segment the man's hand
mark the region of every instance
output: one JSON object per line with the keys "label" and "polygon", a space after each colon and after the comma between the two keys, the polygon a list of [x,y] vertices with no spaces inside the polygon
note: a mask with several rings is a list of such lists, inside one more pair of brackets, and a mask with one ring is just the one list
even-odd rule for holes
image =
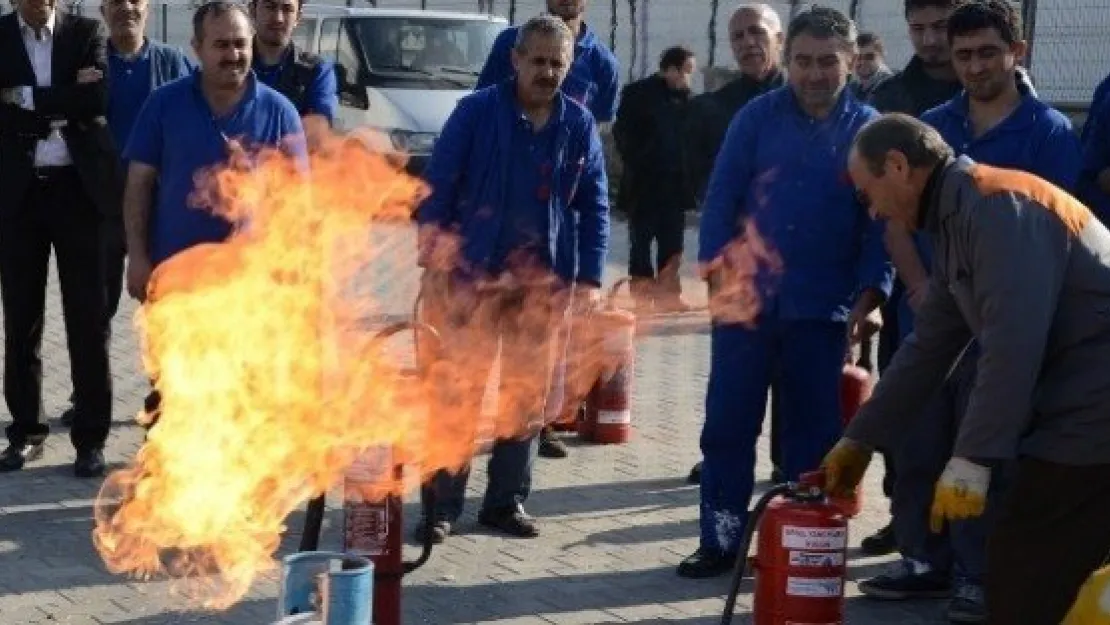
{"label": "man's hand", "polygon": [[941,477],[935,487],[935,492],[930,515],[930,528],[935,533],[939,533],[943,528],[945,520],[961,520],[980,516],[985,508],[991,472],[989,468],[958,457],[953,457],[949,461]]}
{"label": "man's hand", "polygon": [[144,256],[133,254],[128,255],[128,261],[126,273],[127,287],[129,295],[140,302],[145,302],[149,283],[152,275],[153,268],[149,259]]}
{"label": "man's hand", "polygon": [[826,473],[825,492],[835,497],[848,497],[852,496],[863,477],[871,459],[872,450],[863,444],[845,437],[840,439],[824,458],[821,465]]}
{"label": "man's hand", "polygon": [[600,288],[593,285],[585,284],[576,284],[573,289],[571,305],[572,314],[581,315],[587,314],[596,310],[601,306],[601,292]]}
{"label": "man's hand", "polygon": [[873,335],[882,328],[882,317],[879,308],[882,303],[882,297],[876,290],[868,288],[863,291],[850,311],[847,320],[848,337],[850,346],[855,346],[865,339]]}
{"label": "man's hand", "polygon": [[78,69],[76,76],[76,82],[79,84],[89,84],[97,82],[103,79],[104,76],[102,70],[92,66]]}
{"label": "man's hand", "polygon": [[1106,566],[1094,572],[1081,588],[1073,605],[1061,625],[1097,625],[1110,623],[1110,566]]}

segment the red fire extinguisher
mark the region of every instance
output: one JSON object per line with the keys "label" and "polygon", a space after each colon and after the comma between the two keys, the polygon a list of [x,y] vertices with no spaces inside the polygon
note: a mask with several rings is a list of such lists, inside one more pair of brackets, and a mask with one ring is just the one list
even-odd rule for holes
{"label": "red fire extinguisher", "polygon": [[[754,625],[788,625],[796,623],[838,625],[843,623],[844,591],[847,569],[848,520],[838,507],[823,495],[824,473],[820,471],[801,475],[799,482],[776,486],[761,497],[750,513],[741,542],[737,563],[721,623],[727,625],[731,623],[741,582],[750,565],[755,577],[753,620]],[[749,560],[747,554],[756,526],[760,532],[756,555]]]}
{"label": "red fire extinguisher", "polygon": [[[372,622],[376,625],[400,625],[402,621],[401,598],[401,581],[403,576],[427,563],[433,546],[432,537],[428,532],[418,559],[409,563],[402,559],[403,531],[403,504],[400,496],[404,462],[398,449],[391,445],[367,448],[348,469],[343,480],[344,501],[342,531],[342,551],[371,559],[374,565]],[[315,551],[318,546],[325,501],[320,497],[309,502],[300,551]],[[438,335],[432,326],[413,321],[394,324],[379,332],[375,339],[380,342],[406,330],[432,338],[438,350]],[[417,369],[401,371],[401,384],[417,382],[422,374],[419,365]],[[433,518],[434,502],[432,497],[424,497],[425,518]]]}
{"label": "red fire extinguisher", "polygon": [[[873,387],[873,381],[870,372],[860,366],[848,363],[843,368],[840,383],[840,404],[842,423],[845,429],[857,413],[861,405],[869,400]],[[839,506],[847,517],[854,518],[861,512],[863,503],[862,489],[857,489],[852,497],[843,498],[837,497],[832,499],[833,503]]]}
{"label": "red fire extinguisher", "polygon": [[631,435],[631,397],[634,374],[636,317],[631,313],[618,308],[615,303],[617,291],[628,279],[623,279],[613,286],[603,309],[592,314],[588,325],[589,331],[595,335],[596,356],[600,362],[600,374],[587,395],[578,428],[578,435],[585,441],[603,444],[618,444],[627,442]]}

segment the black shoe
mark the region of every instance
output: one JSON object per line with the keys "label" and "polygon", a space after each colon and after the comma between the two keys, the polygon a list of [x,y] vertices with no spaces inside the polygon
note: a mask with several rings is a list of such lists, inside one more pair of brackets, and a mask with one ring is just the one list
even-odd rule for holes
{"label": "black shoe", "polygon": [[733,571],[736,561],[736,555],[723,553],[718,551],[699,547],[699,549],[682,561],[677,568],[677,576],[692,579],[706,579],[720,576]]}
{"label": "black shoe", "polygon": [[953,593],[953,597],[947,609],[947,618],[951,623],[971,624],[976,625],[988,622],[984,591],[981,586],[970,584],[957,584]]}
{"label": "black shoe", "polygon": [[75,407],[71,405],[61,414],[59,420],[61,425],[65,427],[72,427],[76,412]]}
{"label": "black shoe", "polygon": [[538,452],[541,457],[556,459],[566,458],[569,452],[564,442],[557,438],[553,429],[549,426],[542,429],[539,438],[539,447]]}
{"label": "black shoe", "polygon": [[451,523],[445,520],[438,520],[430,523],[426,520],[422,520],[415,530],[415,540],[423,545],[429,538],[432,544],[442,544],[451,533],[452,529]]}
{"label": "black shoe", "polygon": [[0,472],[9,472],[21,470],[26,462],[40,459],[43,453],[43,442],[22,443],[22,445],[9,445],[0,455]]}
{"label": "black shoe", "polygon": [[702,466],[702,462],[697,462],[692,468],[687,478],[687,483],[692,485],[696,485],[700,484],[701,478]]}
{"label": "black shoe", "polygon": [[480,512],[478,520],[481,525],[492,528],[513,536],[521,538],[533,538],[539,536],[539,531],[534,519],[524,511],[521,506],[516,505],[505,508],[491,509],[485,509]]}
{"label": "black shoe", "polygon": [[948,575],[937,571],[916,572],[913,563],[907,559],[895,563],[896,568],[890,573],[882,575],[860,582],[858,586],[861,593],[872,598],[888,600],[931,599],[948,597],[951,593],[951,582]]}
{"label": "black shoe", "polygon": [[98,448],[78,450],[74,464],[74,472],[77,478],[93,478],[102,476],[105,472],[106,466],[104,455],[102,450]]}
{"label": "black shoe", "polygon": [[886,555],[895,551],[897,547],[893,528],[892,524],[888,524],[871,536],[864,538],[861,542],[861,550],[865,555],[872,556],[877,556]]}

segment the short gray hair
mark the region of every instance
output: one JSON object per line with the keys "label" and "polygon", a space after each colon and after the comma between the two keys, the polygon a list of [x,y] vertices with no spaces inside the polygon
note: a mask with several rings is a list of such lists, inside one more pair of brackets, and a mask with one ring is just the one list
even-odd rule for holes
{"label": "short gray hair", "polygon": [[782,32],[782,21],[777,11],[770,5],[766,3],[752,2],[744,2],[733,11],[732,18],[743,13],[750,13],[758,16],[764,24],[770,30],[772,35],[777,34]]}
{"label": "short gray hair", "polygon": [[794,17],[789,24],[786,39],[786,48],[789,53],[793,40],[804,33],[818,39],[836,38],[840,40],[844,49],[855,52],[856,46],[857,31],[854,22],[843,13],[833,8],[822,6],[812,6]]}
{"label": "short gray hair", "polygon": [[558,38],[560,43],[574,45],[574,36],[567,24],[559,17],[549,14],[541,14],[530,19],[521,26],[518,30],[514,48],[519,52],[524,52],[529,38],[534,35]]}
{"label": "short gray hair", "polygon": [[890,113],[882,116],[864,125],[855,137],[854,144],[857,154],[874,176],[882,176],[885,172],[885,163],[888,152],[895,151],[902,153],[906,158],[910,167],[930,169],[954,156],[954,151],[933,127],[911,116],[898,113]]}

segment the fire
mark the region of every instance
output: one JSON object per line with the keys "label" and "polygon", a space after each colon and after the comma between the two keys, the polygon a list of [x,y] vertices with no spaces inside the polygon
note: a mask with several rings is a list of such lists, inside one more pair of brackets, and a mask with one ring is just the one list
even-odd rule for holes
{"label": "fire", "polygon": [[[198,200],[243,226],[225,243],[195,247],[160,265],[136,321],[141,336],[143,365],[162,395],[161,417],[130,465],[109,475],[97,500],[94,542],[110,571],[148,578],[159,575],[188,579],[187,593],[208,608],[226,608],[244,596],[258,574],[272,567],[287,516],[309,498],[335,485],[361,450],[380,445],[399,445],[426,475],[439,468],[455,470],[473,454],[473,441],[427,434],[425,394],[402,383],[399,360],[377,343],[365,318],[381,303],[355,288],[361,272],[373,264],[389,267],[411,256],[411,240],[396,225],[383,225],[382,219],[406,220],[426,189],[359,142],[334,139],[311,156],[308,177],[300,173],[295,163],[274,149],[252,155],[249,168],[239,162],[205,176]],[[378,496],[402,487],[384,476]],[[473,416],[436,415],[448,421]]]}
{"label": "fire", "polygon": [[740,234],[725,246],[716,265],[719,269],[718,286],[712,290],[709,303],[710,312],[715,322],[751,326],[762,312],[763,300],[773,289],[773,282],[782,272],[782,259],[770,242],[761,235],[752,220],[748,219],[742,224]]}

